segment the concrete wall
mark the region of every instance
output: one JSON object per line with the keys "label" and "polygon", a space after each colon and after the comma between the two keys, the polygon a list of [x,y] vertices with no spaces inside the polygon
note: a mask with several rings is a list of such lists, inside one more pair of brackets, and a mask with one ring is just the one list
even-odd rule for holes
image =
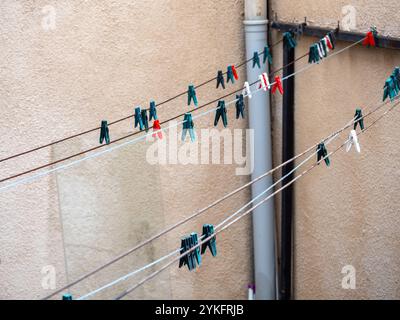
{"label": "concrete wall", "polygon": [[[104,118],[110,121],[132,114],[135,105],[147,107],[150,100],[160,101],[185,90],[190,82],[199,83],[215,75],[215,71],[244,59],[243,18],[243,2],[171,0],[148,1],[112,0],[99,2],[18,0],[0,3],[0,108],[2,123],[0,156],[4,157],[99,125]],[[55,267],[58,287],[90,270],[207,204],[246,182],[249,178],[235,176],[236,165],[151,165],[145,160],[149,144],[141,142],[0,193],[1,210],[0,215],[0,299],[38,299],[51,292],[42,288],[42,267],[50,265]],[[219,256],[214,259],[208,254],[201,269],[191,273],[174,266],[127,298],[210,298],[246,298],[247,284],[252,282],[252,247],[250,218],[246,218],[217,238]],[[202,223],[217,223],[249,198],[249,194],[244,192],[111,267],[71,289],[71,293],[76,297],[141,266],[179,247],[181,236],[193,231],[201,232]],[[98,131],[43,150],[2,164],[2,177],[52,161],[98,144]],[[184,96],[159,108],[159,117],[163,119],[185,112],[188,108]],[[213,83],[198,90],[200,105],[223,94]],[[112,140],[134,131],[132,119],[110,127]],[[135,277],[95,297],[111,298],[140,279]],[[215,116],[211,114],[196,121],[197,130],[210,127]],[[230,128],[247,128],[247,121],[234,121],[233,108],[229,111]],[[52,10],[56,13],[55,28],[47,29]],[[62,224],[64,228],[65,247],[62,241]],[[228,90],[243,86],[241,81]],[[68,273],[64,262],[64,246]]]}
{"label": "concrete wall", "polygon": [[[400,295],[399,213],[400,203],[398,196],[400,172],[396,160],[400,155],[398,139],[400,112],[397,109],[360,137],[362,155],[340,151],[332,159],[332,165],[329,169],[322,165],[297,183],[295,189],[294,284],[295,299],[399,299]],[[393,50],[366,48],[359,46],[328,60],[296,77],[295,116],[296,153],[303,151],[345,124],[352,118],[357,107],[372,108],[380,103],[383,95],[382,88],[385,80],[400,63],[400,53]],[[356,31],[366,32],[371,25],[376,25],[381,34],[400,37],[400,20],[396,17],[400,9],[400,3],[394,0],[384,1],[312,1],[272,0],[272,8],[277,14],[279,20],[303,22],[305,16],[310,24],[336,28],[338,20],[342,20],[347,14],[342,15],[342,7],[352,5],[355,9],[357,21]],[[274,148],[275,164],[281,163],[281,98],[276,98],[274,108]],[[352,264],[356,269],[356,290],[342,290],[342,267]],[[308,51],[309,46],[318,39],[303,36],[296,50],[297,57]],[[280,45],[274,52],[274,66],[282,66],[282,53]],[[331,152],[347,139],[348,131],[328,147]],[[383,113],[379,112],[365,121],[367,126]],[[296,64],[297,71],[308,63],[303,61]],[[274,40],[280,39],[282,33],[274,32]],[[338,50],[350,43],[338,43]]]}

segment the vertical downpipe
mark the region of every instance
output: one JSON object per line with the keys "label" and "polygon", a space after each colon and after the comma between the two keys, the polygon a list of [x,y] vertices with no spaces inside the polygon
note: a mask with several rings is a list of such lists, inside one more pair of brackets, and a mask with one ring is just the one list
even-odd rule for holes
{"label": "vertical downpipe", "polygon": [[[273,199],[255,209],[253,215],[254,268],[255,272],[256,296],[256,300],[276,300],[275,247],[275,229],[274,204]],[[254,148],[250,151],[254,158],[254,170],[252,174],[252,179],[257,177],[268,171],[272,168],[271,120],[270,113],[269,92],[260,92],[253,95],[252,99],[248,99],[249,128],[254,130]],[[252,57],[255,51],[260,52],[267,43],[267,38],[268,22],[266,18],[267,6],[266,0],[245,0],[245,19],[244,24],[245,28],[246,54],[247,59]],[[260,69],[256,66],[253,70],[251,62],[247,66],[247,81],[251,83],[258,80],[259,75],[263,72],[268,72],[268,63]],[[252,186],[252,197],[257,196],[269,187],[272,183],[272,177],[268,176]],[[255,85],[252,90],[259,87]]]}
{"label": "vertical downpipe", "polygon": [[[280,277],[280,300],[290,300],[292,297],[292,258],[293,206],[293,184],[282,191],[281,196],[281,254]],[[294,76],[283,82],[284,95],[283,97],[282,130],[282,163],[283,163],[294,157],[294,87]],[[293,62],[295,58],[295,49],[287,46],[283,42],[283,66],[291,64],[283,69],[283,78],[295,72],[295,65]],[[282,176],[288,174],[294,167],[294,162],[292,162],[282,168]],[[293,173],[282,182],[282,187],[294,178]]]}

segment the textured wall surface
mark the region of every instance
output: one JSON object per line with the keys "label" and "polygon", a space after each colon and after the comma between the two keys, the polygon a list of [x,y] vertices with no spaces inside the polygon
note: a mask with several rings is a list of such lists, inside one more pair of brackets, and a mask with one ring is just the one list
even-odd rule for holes
{"label": "textured wall surface", "polygon": [[[332,157],[332,164],[329,169],[322,165],[300,180],[295,187],[294,290],[296,299],[400,299],[399,209],[400,203],[398,196],[400,172],[397,159],[400,155],[398,144],[400,112],[397,108],[380,122],[360,136],[362,152],[359,156],[353,151],[348,154],[341,150]],[[295,77],[295,118],[296,154],[308,148],[344,125],[352,118],[357,107],[372,108],[379,105],[382,98],[384,81],[400,63],[400,51],[368,48],[357,46]],[[371,25],[376,25],[382,35],[400,36],[400,21],[397,16],[400,6],[399,1],[312,1],[272,0],[272,8],[277,14],[279,20],[303,22],[306,15],[309,24],[334,27],[346,16],[342,14],[342,7],[352,5],[355,9],[357,21],[356,31],[366,32]],[[274,151],[276,165],[281,162],[281,98],[276,98],[274,110]],[[356,269],[356,290],[342,290],[342,267],[352,264]],[[301,56],[317,38],[303,37],[296,50],[296,55]],[[331,152],[347,139],[348,132],[345,132],[327,148]],[[274,52],[274,66],[282,66],[282,50],[278,46]],[[366,120],[366,125],[370,124],[386,110],[387,106]],[[296,70],[300,69],[308,63],[304,60],[296,64]],[[281,33],[274,32],[274,40],[281,38]],[[338,50],[350,43],[338,43]]]}
{"label": "textured wall surface", "polygon": [[[147,107],[150,100],[161,101],[186,89],[189,83],[199,83],[215,75],[215,71],[244,59],[243,18],[243,1],[191,1],[187,0],[131,1],[42,1],[24,0],[20,1],[3,1],[0,5],[0,108],[2,123],[0,156],[4,157],[99,125],[104,118],[110,121],[132,114],[135,105]],[[247,181],[248,177],[235,176],[236,165],[151,165],[145,160],[149,143],[140,142],[70,168],[1,192],[0,233],[0,298],[37,299],[50,292],[42,288],[42,267],[52,265],[57,271],[57,288],[79,276],[176,222]],[[214,259],[208,254],[201,269],[191,273],[175,265],[127,298],[233,298],[246,298],[247,284],[252,282],[252,246],[250,221],[247,217],[217,238],[219,256]],[[102,272],[72,288],[71,293],[76,297],[149,262],[179,247],[181,236],[194,231],[201,232],[202,223],[217,223],[249,198],[249,194],[244,192]],[[67,156],[98,144],[98,131],[2,164],[2,177]],[[188,111],[184,96],[159,108],[159,115],[162,120]],[[101,293],[95,298],[111,298],[136,282],[155,268]],[[131,119],[110,127],[112,140],[135,131]],[[200,104],[213,100],[224,93],[215,90],[215,82],[198,90]],[[197,130],[210,127],[214,117],[213,113],[195,121]],[[229,110],[230,128],[247,128],[247,121],[234,121],[233,109]],[[56,14],[55,28],[50,30],[42,27],[53,9]],[[64,247],[66,252],[67,272],[64,261]],[[230,91],[243,85],[239,81]],[[63,228],[65,247],[62,240]]]}

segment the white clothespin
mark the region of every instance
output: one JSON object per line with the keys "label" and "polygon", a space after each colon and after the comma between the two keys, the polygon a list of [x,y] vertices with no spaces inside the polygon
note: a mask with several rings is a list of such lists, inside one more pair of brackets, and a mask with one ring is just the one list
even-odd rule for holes
{"label": "white clothespin", "polygon": [[319,43],[317,43],[318,52],[321,59],[325,58],[324,57],[322,50],[323,50],[322,47],[323,46]]}
{"label": "white clothespin", "polygon": [[268,91],[270,89],[270,85],[268,77],[269,76],[265,73],[264,73],[260,75],[259,78],[261,84],[261,88],[265,91]]}
{"label": "white clothespin", "polygon": [[244,84],[243,96],[245,96],[246,98],[246,96],[250,99],[252,98],[252,94],[251,92],[249,83],[246,81]]}
{"label": "white clothespin", "polygon": [[358,138],[357,133],[355,130],[351,130],[350,134],[349,135],[349,139],[346,145],[346,152],[349,152],[351,149],[353,145],[354,145],[357,152],[360,153],[361,151],[361,149]]}

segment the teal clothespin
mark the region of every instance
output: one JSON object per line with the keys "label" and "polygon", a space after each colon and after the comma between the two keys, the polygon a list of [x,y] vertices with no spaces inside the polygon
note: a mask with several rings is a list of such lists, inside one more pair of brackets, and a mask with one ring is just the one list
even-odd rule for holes
{"label": "teal clothespin", "polygon": [[356,130],[359,123],[361,130],[364,130],[364,120],[363,116],[362,111],[359,107],[356,111],[354,118],[355,118],[354,126],[354,130]]}
{"label": "teal clothespin", "polygon": [[395,76],[393,74],[385,81],[384,92],[383,101],[384,101],[389,97],[392,102],[398,94],[399,92],[399,86],[396,79],[395,80]]}
{"label": "teal clothespin", "polygon": [[100,137],[99,141],[102,145],[104,140],[108,145],[110,143],[110,139],[109,132],[108,124],[106,120],[103,120],[101,123],[100,133]]}
{"label": "teal clothespin", "polygon": [[185,237],[181,239],[181,244],[180,255],[182,256],[179,261],[179,268],[184,267],[182,266],[187,265],[190,271],[191,269],[192,271],[193,265],[191,259],[188,258],[190,258],[189,254],[187,254],[183,256],[181,255],[183,254],[190,249],[190,241],[189,237]]}
{"label": "teal clothespin", "polygon": [[[196,261],[199,266],[201,262],[200,248],[196,248],[196,249],[180,258],[179,264],[179,268],[180,268],[185,265],[187,265],[189,270],[191,271],[195,269],[196,267]],[[186,252],[193,248],[194,246],[198,244],[198,238],[196,233],[192,233],[192,234],[181,239],[181,244],[180,255],[182,255]]]}
{"label": "teal clothespin", "polygon": [[225,89],[225,82],[223,73],[220,69],[220,71],[218,71],[217,78],[217,85],[216,87],[218,90],[219,86],[222,86],[223,89]]}
{"label": "teal clothespin", "polygon": [[192,142],[194,142],[196,138],[194,128],[194,123],[192,119],[192,115],[190,113],[186,113],[184,116],[183,128],[182,135],[182,141],[186,141],[185,140],[188,130]]}
{"label": "teal clothespin", "polygon": [[284,44],[289,48],[291,49],[296,47],[297,45],[297,43],[293,36],[293,32],[285,32],[283,35]]}
{"label": "teal clothespin", "polygon": [[392,80],[393,78],[393,82],[395,85],[396,91],[399,92],[400,92],[400,68],[398,67],[396,67],[393,72],[391,76]]}
{"label": "teal clothespin", "polygon": [[244,98],[243,94],[239,94],[241,95],[236,95],[236,119],[239,119],[240,117],[240,115],[243,119],[245,118],[244,113],[244,109],[245,107],[244,102]]}
{"label": "teal clothespin", "polygon": [[154,119],[155,120],[159,119],[158,118],[157,114],[156,105],[154,101],[151,101],[150,104],[149,115],[149,119],[150,121]]}
{"label": "teal clothespin", "polygon": [[134,126],[136,129],[139,124],[140,131],[144,130],[144,125],[141,113],[141,109],[140,107],[136,107],[135,110],[134,118],[135,120],[135,126]]}
{"label": "teal clothespin", "polygon": [[266,46],[264,47],[263,56],[263,63],[265,64],[268,58],[268,60],[269,64],[272,64],[273,60],[272,61],[272,56],[270,50],[268,46]]}
{"label": "teal clothespin", "polygon": [[228,84],[230,80],[233,84],[235,83],[235,79],[233,70],[232,66],[228,66],[227,69],[227,82]]}
{"label": "teal clothespin", "polygon": [[193,85],[189,85],[188,90],[188,106],[190,106],[192,99],[194,103],[194,104],[197,108],[198,104],[198,102],[195,90],[195,87]]}
{"label": "teal clothespin", "polygon": [[[207,248],[209,248],[211,252],[213,257],[215,257],[217,254],[216,242],[216,238],[214,235],[214,237],[207,241],[202,244],[201,253],[202,254],[204,254]],[[206,239],[210,237],[215,233],[214,230],[214,226],[209,224],[205,224],[204,226],[203,224],[203,231],[201,239]]]}
{"label": "teal clothespin", "polygon": [[225,106],[225,102],[224,100],[221,100],[218,102],[218,106],[216,112],[215,120],[214,122],[214,126],[217,126],[220,118],[222,118],[223,124],[225,128],[226,128],[228,124],[227,117],[227,111]]}
{"label": "teal clothespin", "polygon": [[328,156],[328,152],[324,143],[320,143],[317,148],[317,152],[318,152],[317,156],[317,160],[318,162],[322,159],[324,159],[325,162],[328,167],[330,166],[330,160]]}
{"label": "teal clothespin", "polygon": [[[198,248],[195,248],[193,252],[192,251],[193,257],[198,266],[202,265],[201,264],[201,259],[200,246],[196,247]],[[192,233],[191,235],[192,243],[191,241],[192,247],[192,248],[198,245],[199,244],[198,240],[198,236],[197,233]]]}
{"label": "teal clothespin", "polygon": [[261,68],[259,55],[258,52],[254,52],[252,62],[253,60],[253,67],[254,69],[257,64],[258,68]]}
{"label": "teal clothespin", "polygon": [[310,46],[309,57],[309,63],[319,63],[320,59],[321,59],[319,54],[318,45],[316,44],[314,44]]}
{"label": "teal clothespin", "polygon": [[141,109],[141,114],[142,122],[146,132],[148,132],[149,128],[149,124],[148,120],[147,111],[148,110],[144,109],[142,111]]}
{"label": "teal clothespin", "polygon": [[62,300],[73,300],[72,295],[70,294],[65,294],[62,296]]}

